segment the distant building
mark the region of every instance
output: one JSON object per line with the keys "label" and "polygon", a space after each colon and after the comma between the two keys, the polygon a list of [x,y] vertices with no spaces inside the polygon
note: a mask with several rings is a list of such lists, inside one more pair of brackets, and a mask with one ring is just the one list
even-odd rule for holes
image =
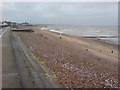
{"label": "distant building", "polygon": [[2,21],[1,23],[0,21],[0,26],[4,27],[9,26],[13,26],[13,27],[17,26],[17,23],[15,22],[6,21]]}
{"label": "distant building", "polygon": [[21,25],[28,26],[32,25],[26,22],[23,23],[21,23]]}
{"label": "distant building", "polygon": [[12,27],[16,27],[17,25],[17,23],[16,22],[12,22],[11,25]]}
{"label": "distant building", "polygon": [[6,22],[8,26],[11,26],[12,22]]}
{"label": "distant building", "polygon": [[9,25],[5,22],[0,22],[0,27],[5,27]]}

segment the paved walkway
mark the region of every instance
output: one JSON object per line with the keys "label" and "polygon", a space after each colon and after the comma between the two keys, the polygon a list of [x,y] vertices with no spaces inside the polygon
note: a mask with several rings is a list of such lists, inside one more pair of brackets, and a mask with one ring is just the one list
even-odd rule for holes
{"label": "paved walkway", "polygon": [[15,56],[14,56],[12,47],[11,42],[11,40],[10,31],[8,27],[7,30],[6,29],[4,33],[3,31],[4,35],[3,33],[1,37],[0,38],[1,40],[2,38],[2,45],[0,45],[1,48],[2,46],[2,75],[1,74],[0,72],[0,78],[2,76],[2,86],[4,88],[20,88],[21,87],[20,84],[19,78],[17,70]]}

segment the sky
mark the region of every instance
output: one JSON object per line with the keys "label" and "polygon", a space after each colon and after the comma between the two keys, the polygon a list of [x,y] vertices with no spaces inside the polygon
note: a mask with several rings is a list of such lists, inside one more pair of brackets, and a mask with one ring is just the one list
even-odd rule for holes
{"label": "sky", "polygon": [[26,22],[24,21],[34,24],[51,24],[68,25],[117,25],[118,23],[118,3],[116,2],[55,2],[57,3],[53,2],[4,2],[2,5],[2,16],[3,20],[21,22]]}

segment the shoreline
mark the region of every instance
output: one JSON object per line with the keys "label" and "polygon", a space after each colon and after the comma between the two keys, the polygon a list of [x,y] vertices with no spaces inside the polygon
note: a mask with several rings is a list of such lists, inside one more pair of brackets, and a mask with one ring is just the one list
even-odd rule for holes
{"label": "shoreline", "polygon": [[[103,44],[109,45],[116,48],[120,46],[119,44],[115,44],[115,43],[109,41],[103,40],[98,38],[98,37],[89,37],[89,36],[80,37],[80,36],[69,35],[69,34],[61,33],[61,34],[70,38],[72,37],[77,39],[86,39],[87,40],[88,39],[89,40],[90,39],[91,41],[94,41]],[[59,35],[60,33],[57,33],[57,32],[52,32],[48,30],[45,30],[46,31],[50,32],[50,33],[53,33]],[[44,30],[43,30],[44,31]]]}
{"label": "shoreline", "polygon": [[117,36],[78,36],[66,34],[62,32],[56,31],[48,30],[46,31],[52,32],[58,34],[62,34],[68,36],[66,35],[70,36],[82,38],[94,38],[102,42],[103,42],[115,45],[120,45],[116,43],[109,40],[104,40],[100,38],[107,38],[105,39],[110,38],[117,38]]}

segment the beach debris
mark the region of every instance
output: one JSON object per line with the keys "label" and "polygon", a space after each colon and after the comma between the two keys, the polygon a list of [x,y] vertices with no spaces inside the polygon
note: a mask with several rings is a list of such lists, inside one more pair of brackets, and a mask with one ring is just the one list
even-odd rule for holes
{"label": "beach debris", "polygon": [[38,34],[42,37],[43,37],[43,34]]}
{"label": "beach debris", "polygon": [[97,60],[102,60],[98,58],[97,58]]}
{"label": "beach debris", "polygon": [[48,39],[46,36],[45,39]]}
{"label": "beach debris", "polygon": [[26,68],[27,71],[32,71],[34,69],[32,68]]}
{"label": "beach debris", "polygon": [[47,73],[44,74],[46,77],[49,76]]}
{"label": "beach debris", "polygon": [[101,50],[100,51],[101,53]]}
{"label": "beach debris", "polygon": [[27,61],[25,58],[24,61]]}
{"label": "beach debris", "polygon": [[111,53],[113,53],[113,50],[111,50]]}
{"label": "beach debris", "polygon": [[88,49],[85,50],[88,51]]}
{"label": "beach debris", "polygon": [[32,83],[35,83],[33,80]]}

